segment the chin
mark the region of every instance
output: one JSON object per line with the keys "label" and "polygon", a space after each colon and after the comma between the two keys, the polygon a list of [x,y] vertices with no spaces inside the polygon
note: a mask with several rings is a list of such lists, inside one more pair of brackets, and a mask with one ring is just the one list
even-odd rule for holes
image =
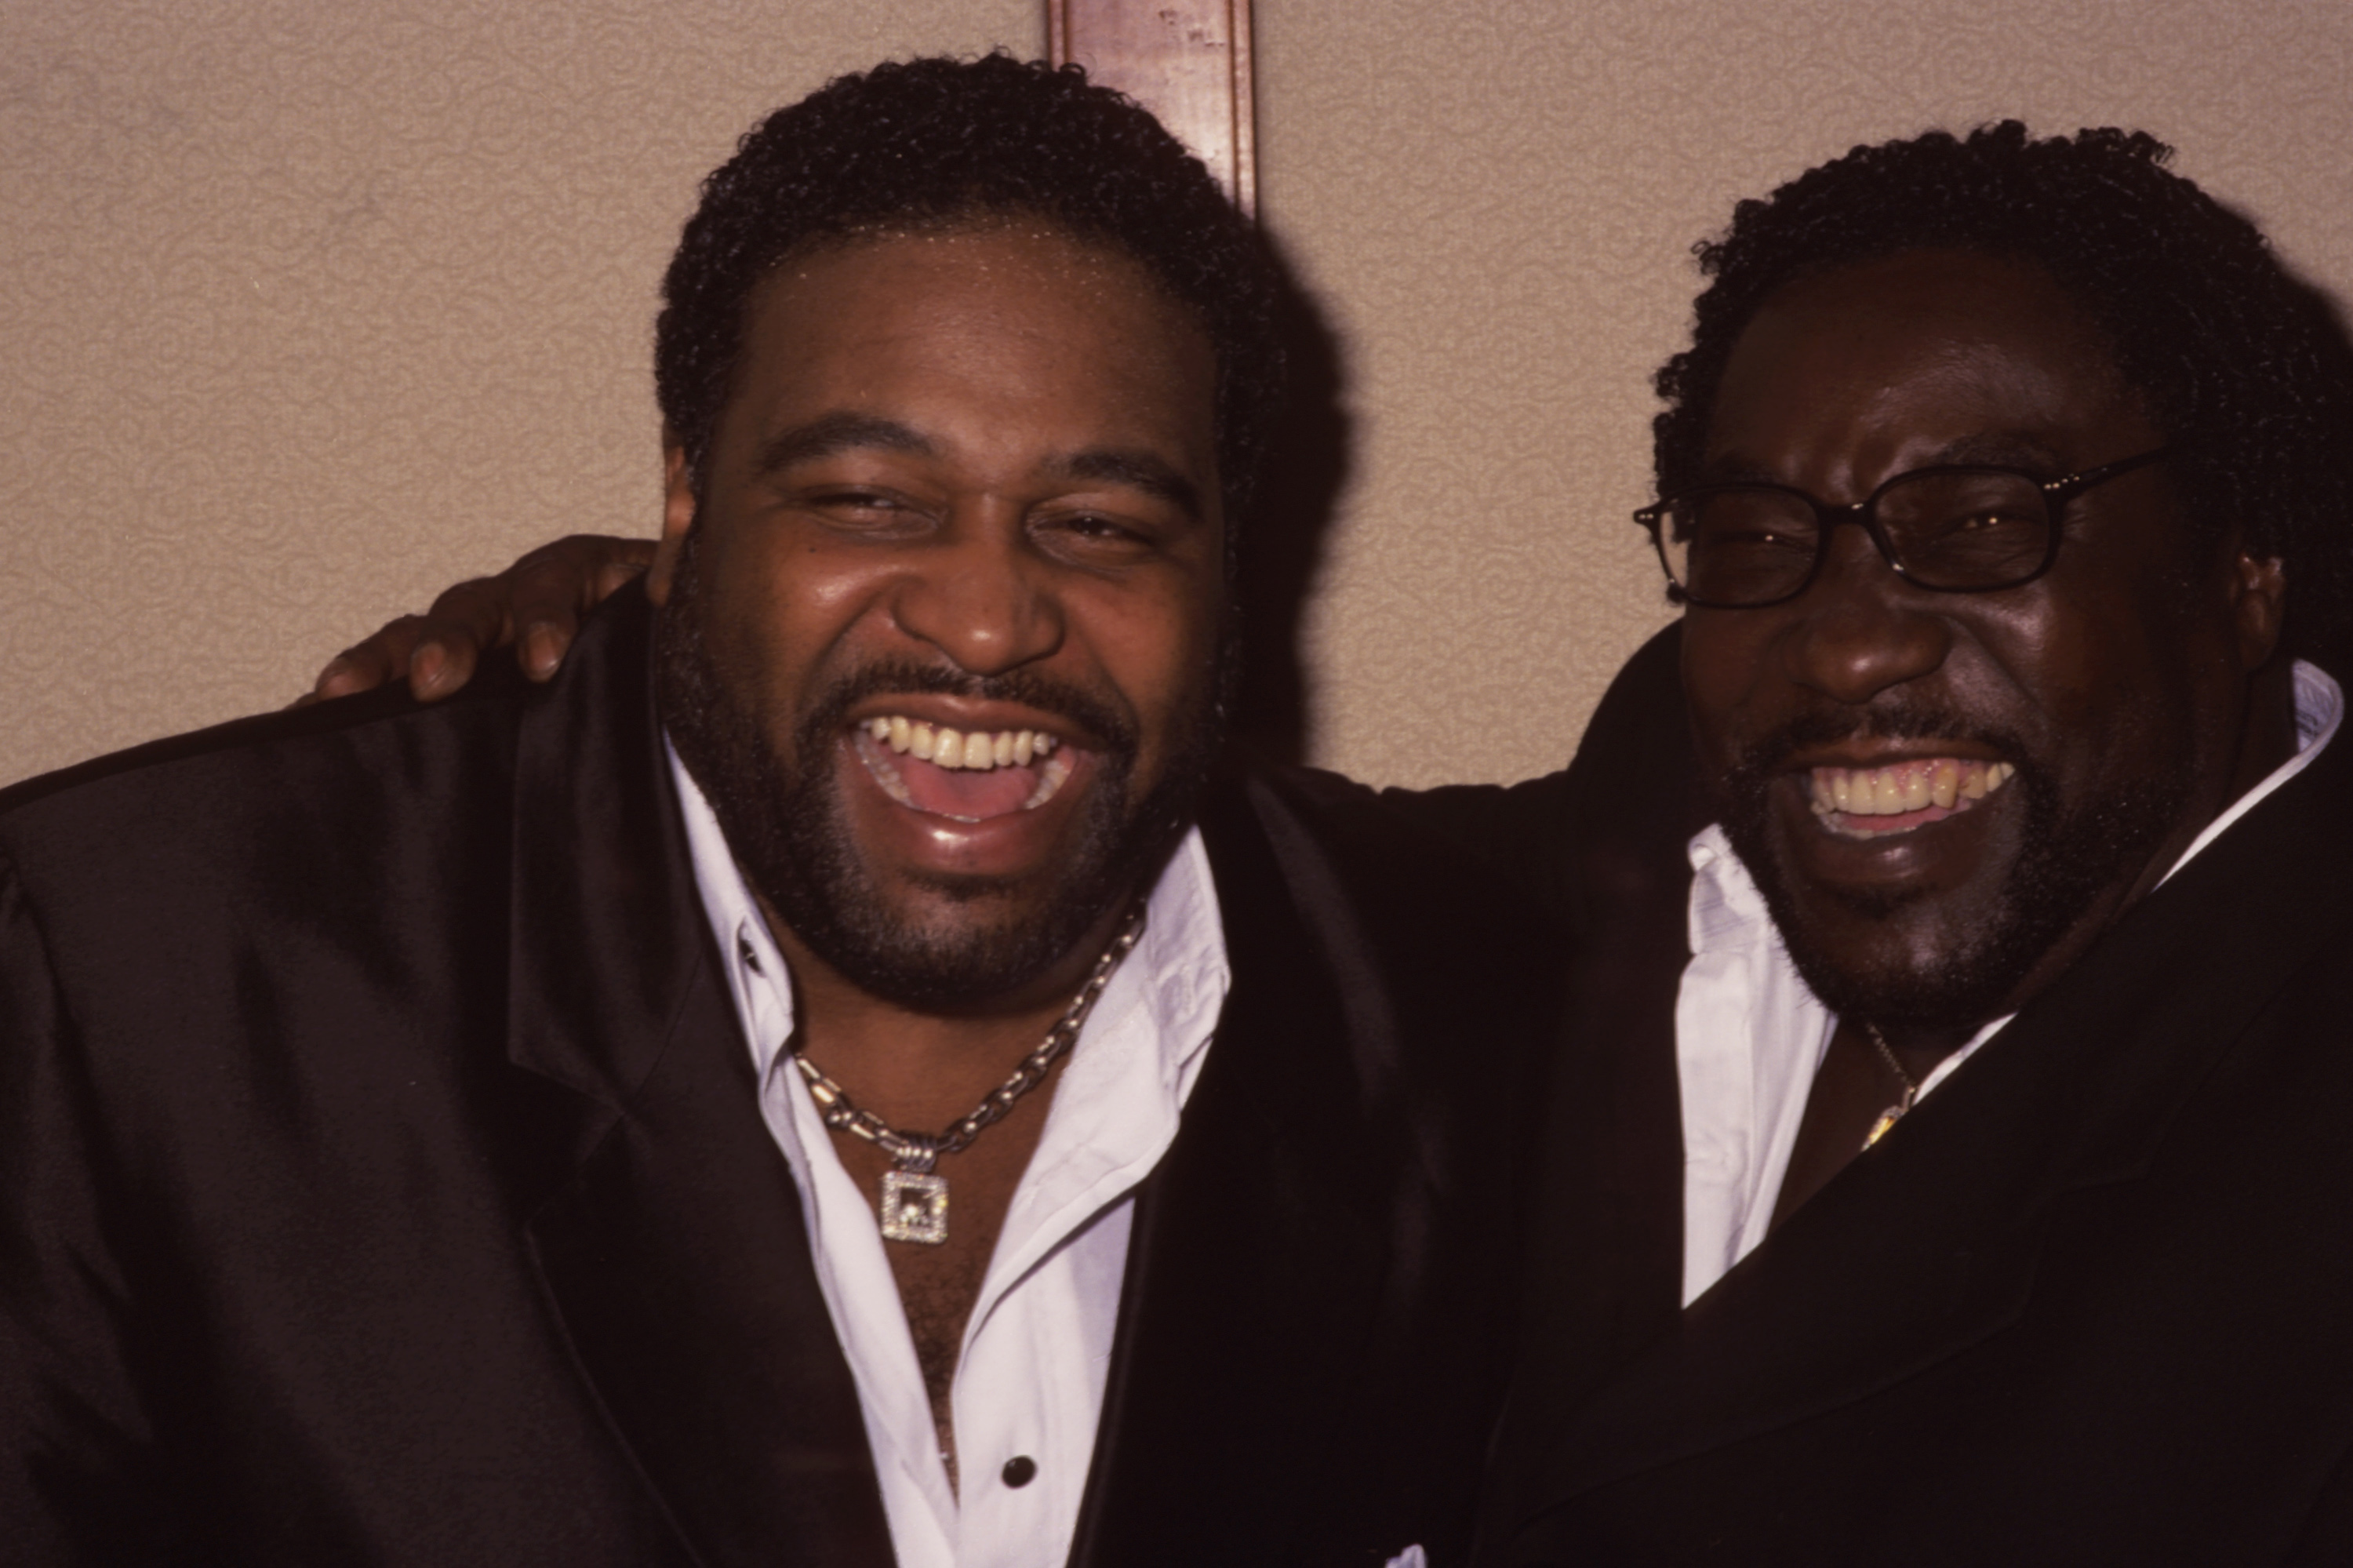
{"label": "chin", "polygon": [[2022,795],[2021,828],[2003,863],[1980,868],[1975,887],[1903,886],[1851,890],[1799,883],[1778,848],[1764,791],[1736,779],[1723,820],[1727,835],[1758,886],[1796,968],[1818,999],[1839,1016],[1869,1021],[1890,1033],[1964,1036],[2020,1006],[2056,950],[2080,948],[2105,924],[2181,818],[2188,784],[2171,777],[2069,805],[2047,771],[2021,763],[2016,784]]}
{"label": "chin", "polygon": [[995,878],[901,879],[878,875],[865,863],[855,841],[837,821],[815,826],[815,814],[756,805],[732,817],[712,793],[713,810],[769,908],[818,959],[866,992],[918,1010],[950,1011],[1019,991],[1045,978],[1155,874],[1173,841],[1122,832],[1124,790],[1094,795],[1075,847],[1052,875],[1008,883]]}
{"label": "chin", "polygon": [[1887,900],[1876,897],[1839,919],[1814,919],[1794,910],[1784,913],[1769,885],[1765,893],[1793,962],[1813,993],[1837,1015],[1869,1020],[1891,1033],[1925,1035],[1973,1033],[1982,1022],[2012,1010],[2010,999],[2023,985],[2045,947],[2013,908],[1990,924],[1974,923],[1971,940],[1948,938],[1947,922],[1920,920],[1921,908],[1886,907]]}

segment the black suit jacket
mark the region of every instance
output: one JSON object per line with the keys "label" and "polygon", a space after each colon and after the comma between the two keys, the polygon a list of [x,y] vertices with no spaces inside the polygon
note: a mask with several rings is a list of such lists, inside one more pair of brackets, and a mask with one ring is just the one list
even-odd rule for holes
{"label": "black suit jacket", "polygon": [[[10,1562],[872,1564],[890,1554],[853,1385],[814,1278],[795,1187],[758,1115],[751,1071],[698,899],[650,706],[650,610],[632,590],[593,624],[554,687],[508,681],[440,709],[369,697],[167,742],[0,793],[0,1509]],[[1234,988],[1176,1140],[1141,1193],[1103,1424],[1073,1561],[1091,1564],[1370,1562],[1411,1542],[1459,1552],[1504,1361],[1523,1044],[1538,1033],[1510,906],[1388,827],[1374,846],[1319,811],[1316,783],[1248,776],[1216,789],[1203,820],[1228,934]]]}
{"label": "black suit jacket", "polygon": [[2353,1562],[2353,1249],[2344,1216],[2353,1181],[2353,743],[2346,736],[2141,904],[1874,1150],[1861,1157],[1687,1311],[1679,1313],[1681,1168],[1672,1034],[1690,878],[1681,842],[1696,821],[1671,634],[1629,666],[1571,772],[1470,815],[1539,847],[1522,863],[1630,943],[1619,964],[1582,969],[1571,1008],[1570,1065],[1553,1107],[1527,1343],[1501,1435],[1482,1531],[1482,1564]]}

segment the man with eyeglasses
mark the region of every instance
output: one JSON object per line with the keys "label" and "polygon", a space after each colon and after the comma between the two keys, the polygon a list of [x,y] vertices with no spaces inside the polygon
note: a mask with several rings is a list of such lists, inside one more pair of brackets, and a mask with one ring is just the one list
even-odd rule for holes
{"label": "man with eyeglasses", "polygon": [[[2345,1561],[2353,1551],[2353,1283],[2337,1199],[2353,1192],[2352,754],[2337,743],[2353,560],[2353,358],[2325,302],[2287,275],[2253,227],[2164,167],[2166,148],[2115,131],[2038,142],[2009,124],[1860,149],[1742,208],[1709,248],[1694,343],[1660,373],[1659,503],[1641,512],[1683,618],[1630,662],[1567,772],[1506,790],[1473,786],[1392,798],[1541,895],[1569,942],[1569,1011],[1537,1173],[1526,1333],[1486,1489],[1482,1568],[1574,1563]],[[427,641],[470,661],[472,636],[576,594],[579,571],[560,555],[362,651],[339,680],[401,662]]]}
{"label": "man with eyeglasses", "polygon": [[2353,1190],[2353,842],[2339,672],[2353,488],[2353,359],[2325,305],[2287,276],[2253,228],[2165,168],[2156,143],[2107,131],[2036,143],[2016,123],[1860,149],[1742,208],[1707,249],[1694,340],[1660,375],[1659,503],[1642,510],[1683,621],[1629,667],[1565,779],[1520,791],[1521,842],[1543,810],[1570,822],[1544,876],[1578,893],[1582,951],[1537,1237],[1536,1300],[1557,1303],[1528,1339],[1489,1488],[1481,1563],[2345,1561],[2353,1542],[2353,1275],[2338,1202]]}

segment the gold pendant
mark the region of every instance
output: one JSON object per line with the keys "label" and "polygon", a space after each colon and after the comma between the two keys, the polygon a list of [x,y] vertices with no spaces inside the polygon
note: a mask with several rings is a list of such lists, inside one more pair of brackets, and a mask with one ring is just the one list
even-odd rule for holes
{"label": "gold pendant", "polygon": [[1898,1104],[1885,1108],[1877,1118],[1862,1145],[1862,1150],[1870,1150],[1900,1119],[1908,1108],[1908,1105]]}
{"label": "gold pendant", "polygon": [[940,1175],[893,1169],[882,1174],[880,1211],[881,1233],[886,1240],[933,1245],[944,1244],[947,1235],[948,1182]]}

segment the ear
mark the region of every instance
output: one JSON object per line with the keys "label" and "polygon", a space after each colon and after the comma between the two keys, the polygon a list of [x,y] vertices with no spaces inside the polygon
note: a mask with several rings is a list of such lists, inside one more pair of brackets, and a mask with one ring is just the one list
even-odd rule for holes
{"label": "ear", "polygon": [[2252,673],[2269,662],[2278,647],[2284,620],[2286,577],[2284,562],[2274,557],[2260,557],[2235,542],[2232,546],[2229,586],[2242,670]]}
{"label": "ear", "polygon": [[656,606],[667,606],[683,542],[694,520],[697,502],[693,475],[681,441],[666,423],[663,429],[664,468],[664,513],[662,535],[646,580],[648,596]]}

